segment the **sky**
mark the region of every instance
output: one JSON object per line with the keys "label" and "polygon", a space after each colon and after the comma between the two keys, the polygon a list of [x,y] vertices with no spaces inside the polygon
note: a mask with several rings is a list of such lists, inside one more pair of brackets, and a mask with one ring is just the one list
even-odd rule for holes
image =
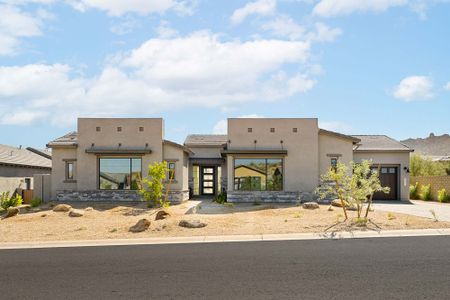
{"label": "sky", "polygon": [[0,144],[31,146],[43,148],[47,142],[76,129],[76,117],[164,117],[166,138],[181,143],[189,133],[226,133],[226,118],[231,117],[317,117],[320,127],[348,134],[385,134],[397,139],[450,133],[450,0],[224,0],[220,1],[194,0],[0,0]]}

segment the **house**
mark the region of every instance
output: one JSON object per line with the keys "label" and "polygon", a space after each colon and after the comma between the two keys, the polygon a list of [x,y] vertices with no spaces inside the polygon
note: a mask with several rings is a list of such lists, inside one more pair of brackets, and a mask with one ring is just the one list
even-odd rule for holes
{"label": "house", "polygon": [[164,124],[162,119],[113,119],[83,118],[78,120],[78,131],[49,142],[48,147],[53,148],[52,195],[56,200],[136,200],[140,198],[136,191],[136,182],[147,173],[148,163],[166,161],[175,178],[170,187],[170,199],[177,202],[186,200],[190,197],[213,196],[226,190],[229,202],[286,202],[309,201],[317,198],[314,192],[320,183],[320,176],[339,161],[347,164],[351,161],[359,162],[365,159],[373,159],[373,168],[380,168],[380,177],[383,184],[392,188],[389,194],[376,194],[377,198],[386,200],[409,199],[409,157],[411,149],[395,140],[383,135],[346,135],[318,128],[317,118],[228,118],[228,135],[188,135],[183,145],[164,140]]}

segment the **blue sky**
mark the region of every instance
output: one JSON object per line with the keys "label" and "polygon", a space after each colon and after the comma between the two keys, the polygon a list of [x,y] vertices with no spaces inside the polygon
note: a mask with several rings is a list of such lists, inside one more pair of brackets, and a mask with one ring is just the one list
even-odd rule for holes
{"label": "blue sky", "polygon": [[182,143],[187,133],[224,133],[226,117],[318,117],[321,127],[349,134],[386,134],[398,139],[427,136],[431,132],[437,134],[450,133],[450,2],[445,0],[266,0],[244,1],[170,0],[0,0],[0,143],[6,144],[42,147],[50,140],[76,129],[76,117],[164,117],[166,125],[166,138]]}

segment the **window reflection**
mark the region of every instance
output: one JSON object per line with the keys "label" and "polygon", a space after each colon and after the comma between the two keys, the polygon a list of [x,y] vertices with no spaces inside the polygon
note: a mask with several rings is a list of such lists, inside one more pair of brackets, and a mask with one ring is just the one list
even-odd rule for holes
{"label": "window reflection", "polygon": [[283,184],[283,160],[278,158],[269,159],[265,158],[248,158],[244,159],[234,159],[234,190],[253,191],[279,191],[283,189],[282,182]]}

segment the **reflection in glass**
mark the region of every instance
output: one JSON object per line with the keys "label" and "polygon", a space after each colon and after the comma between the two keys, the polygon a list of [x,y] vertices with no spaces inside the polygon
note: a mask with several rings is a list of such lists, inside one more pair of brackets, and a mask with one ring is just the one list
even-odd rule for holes
{"label": "reflection in glass", "polygon": [[253,191],[279,191],[283,189],[282,182],[283,184],[283,169],[282,167],[283,163],[282,159],[274,158],[275,159],[259,158],[248,158],[244,159],[234,159],[234,190]]}
{"label": "reflection in glass", "polygon": [[141,179],[141,158],[99,158],[99,188],[107,190],[135,190],[139,188],[139,183]]}

